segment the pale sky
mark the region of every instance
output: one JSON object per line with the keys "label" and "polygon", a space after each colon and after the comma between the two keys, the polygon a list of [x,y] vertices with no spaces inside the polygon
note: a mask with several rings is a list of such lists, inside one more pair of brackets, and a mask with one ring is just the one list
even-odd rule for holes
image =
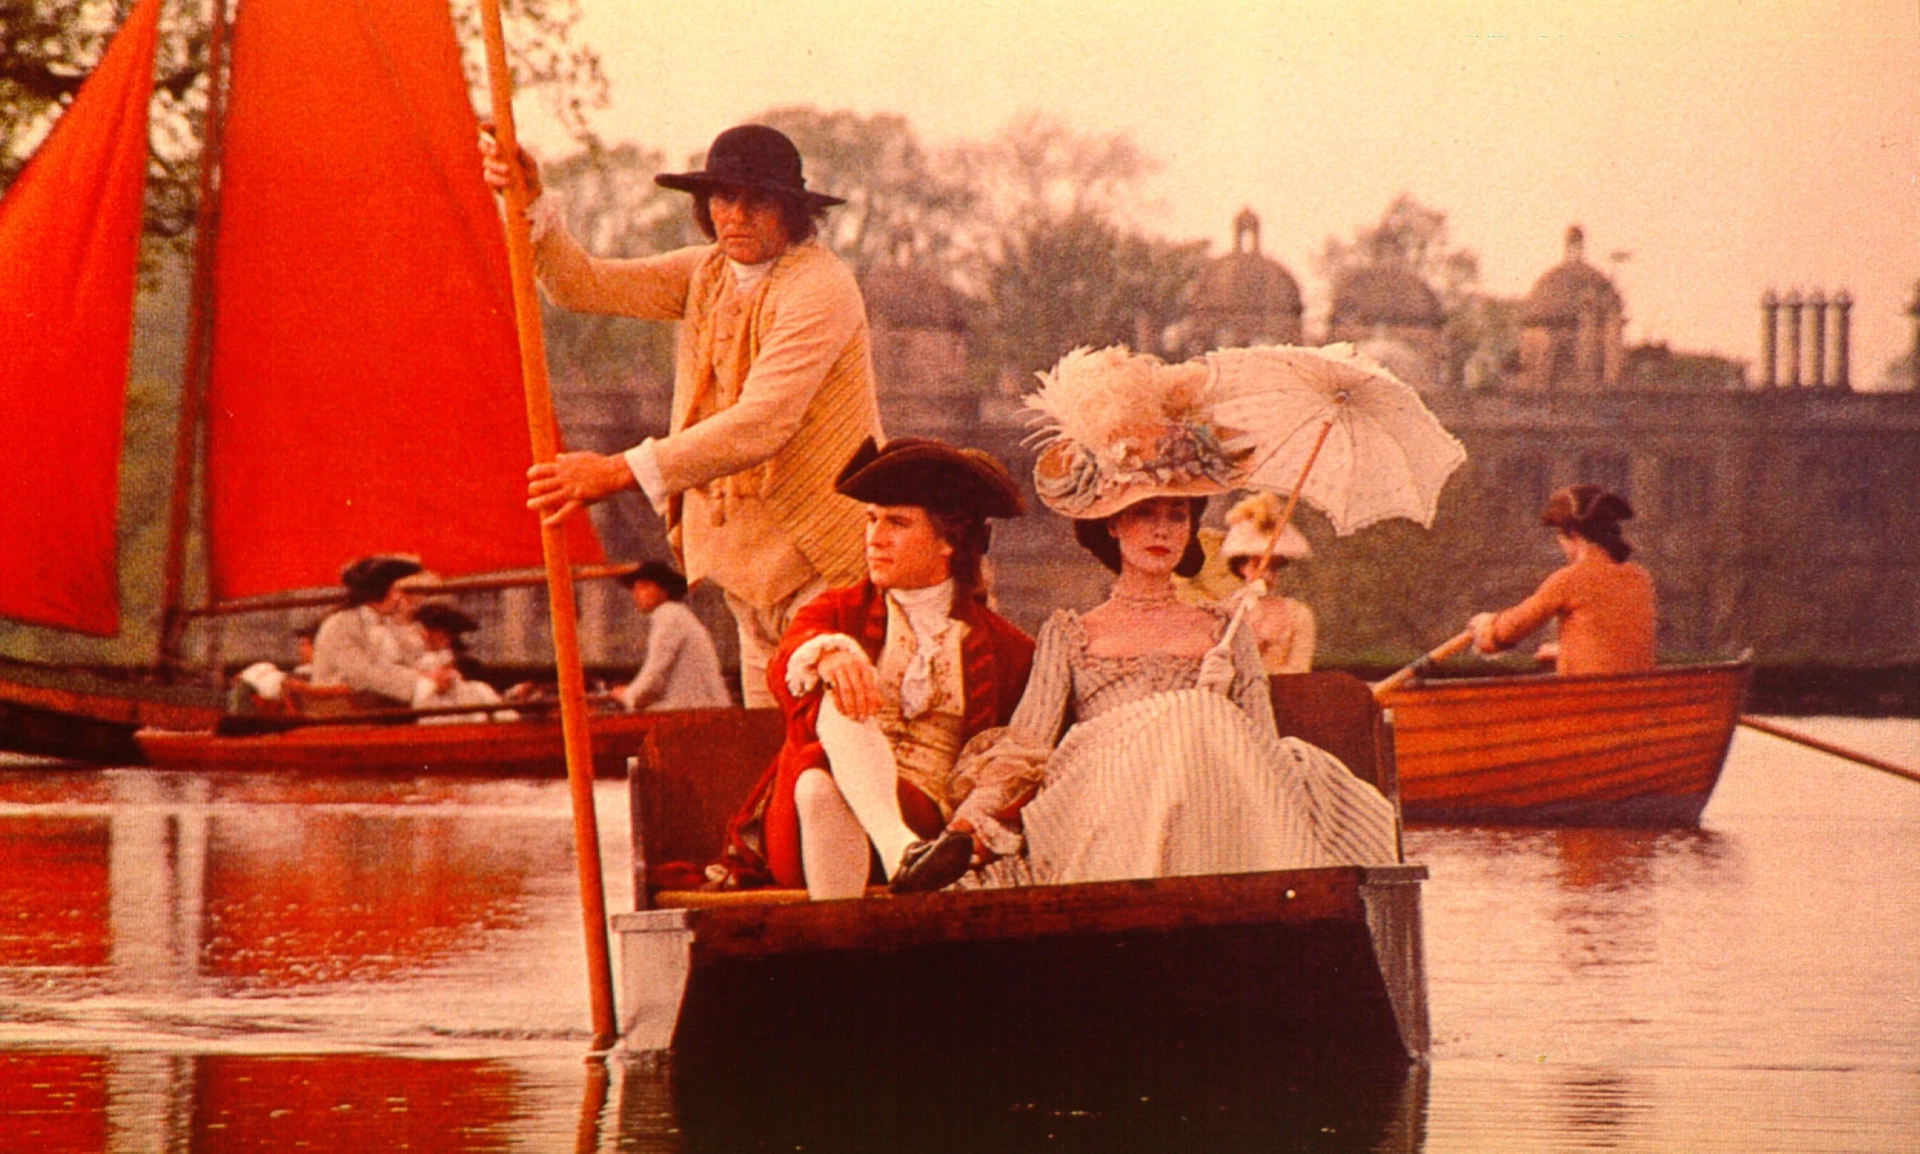
{"label": "pale sky", "polygon": [[[1309,259],[1329,234],[1349,236],[1403,191],[1448,214],[1452,241],[1479,253],[1485,289],[1517,296],[1560,257],[1567,224],[1585,227],[1589,259],[1613,274],[1628,303],[1628,337],[1758,361],[1759,297],[1766,288],[1851,292],[1855,387],[1871,387],[1913,338],[1907,310],[1920,272],[1920,10],[1915,0],[1795,0],[1569,3],[1516,0],[1158,0],[794,0],[676,4],[583,0],[582,38],[601,53],[613,104],[592,119],[603,138],[660,148],[675,159],[703,148],[716,131],[772,106],[793,104],[905,115],[928,145],[987,139],[1022,110],[1053,112],[1081,132],[1126,132],[1165,168],[1146,188],[1160,208],[1145,224],[1168,238],[1210,238],[1216,253],[1231,247],[1230,219],[1245,204],[1262,216],[1262,250],[1289,267],[1307,290],[1309,331],[1324,321],[1325,293]],[[523,135],[549,157],[565,150],[525,99]]]}

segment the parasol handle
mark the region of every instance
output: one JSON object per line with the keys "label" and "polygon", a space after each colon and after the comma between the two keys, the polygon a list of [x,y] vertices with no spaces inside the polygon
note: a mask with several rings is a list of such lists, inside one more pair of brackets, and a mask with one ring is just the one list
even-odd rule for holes
{"label": "parasol handle", "polygon": [[[1305,481],[1341,412],[1341,407],[1348,401],[1348,394],[1344,390],[1334,396],[1335,410],[1323,423],[1297,478],[1288,500],[1268,542],[1265,553],[1260,557],[1256,566],[1256,575],[1263,580],[1269,570],[1274,552],[1280,538],[1300,500]],[[1244,618],[1253,598],[1244,598],[1237,608],[1216,648],[1225,650],[1230,647],[1235,630]]]}
{"label": "parasol handle", "polygon": [[1434,664],[1447,659],[1466,649],[1473,642],[1473,629],[1466,629],[1416,660],[1371,686],[1372,695],[1378,700],[1382,700],[1395,689],[1423,673]]}

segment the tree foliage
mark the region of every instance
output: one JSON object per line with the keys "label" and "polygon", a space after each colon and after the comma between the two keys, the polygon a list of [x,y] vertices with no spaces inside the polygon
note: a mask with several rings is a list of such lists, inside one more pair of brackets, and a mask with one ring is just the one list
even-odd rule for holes
{"label": "tree foliage", "polygon": [[1318,271],[1331,283],[1337,283],[1343,274],[1373,264],[1397,264],[1413,271],[1436,290],[1448,310],[1471,294],[1479,280],[1479,257],[1471,250],[1450,245],[1445,212],[1427,207],[1406,193],[1401,193],[1387,207],[1375,223],[1358,227],[1351,240],[1328,236],[1315,260]]}
{"label": "tree foliage", "polygon": [[[0,188],[10,184],[103,56],[112,37],[131,10],[134,0],[0,0],[0,163]],[[150,154],[144,229],[153,237],[178,239],[191,230],[197,199],[198,163],[207,99],[209,6],[202,0],[163,0],[156,58],[156,89],[150,109]],[[606,88],[595,53],[571,39],[579,15],[578,0],[505,0],[503,18],[517,87],[540,91],[560,121],[586,141],[585,109],[604,103]],[[454,0],[452,11],[465,53],[469,83],[478,90],[482,82],[476,0]]]}

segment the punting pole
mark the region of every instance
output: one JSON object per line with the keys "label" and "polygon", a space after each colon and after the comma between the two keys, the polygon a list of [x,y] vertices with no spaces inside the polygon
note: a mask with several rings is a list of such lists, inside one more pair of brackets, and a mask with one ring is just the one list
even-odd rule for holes
{"label": "punting pole", "polygon": [[1748,715],[1741,715],[1738,720],[1740,725],[1884,772],[1911,781],[1920,782],[1920,771],[1915,770],[1828,742],[1805,733]]}
{"label": "punting pole", "polygon": [[[574,838],[585,933],[595,1052],[611,1049],[616,1039],[608,928],[593,791],[593,767],[583,676],[577,643],[576,608],[564,527],[543,525],[541,530],[561,706],[563,738],[574,820]],[[535,292],[525,179],[516,162],[519,154],[512,113],[512,84],[505,53],[499,0],[481,0],[480,8],[496,138],[505,156],[513,159],[505,201],[505,227],[533,461],[546,464],[556,457],[555,423],[545,361],[540,313]]]}
{"label": "punting pole", "polygon": [[1371,686],[1371,691],[1377,700],[1382,699],[1393,690],[1422,673],[1433,664],[1447,659],[1464,650],[1473,642],[1473,631],[1469,629],[1461,632],[1406,666]]}

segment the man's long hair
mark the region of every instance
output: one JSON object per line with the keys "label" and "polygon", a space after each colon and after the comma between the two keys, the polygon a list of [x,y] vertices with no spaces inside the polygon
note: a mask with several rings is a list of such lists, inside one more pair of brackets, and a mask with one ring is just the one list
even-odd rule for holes
{"label": "man's long hair", "polygon": [[954,601],[956,605],[969,598],[984,603],[987,598],[982,571],[982,562],[990,546],[991,528],[986,518],[974,514],[955,511],[927,508],[926,513],[936,535],[953,549],[949,562],[949,572],[955,583]]}

